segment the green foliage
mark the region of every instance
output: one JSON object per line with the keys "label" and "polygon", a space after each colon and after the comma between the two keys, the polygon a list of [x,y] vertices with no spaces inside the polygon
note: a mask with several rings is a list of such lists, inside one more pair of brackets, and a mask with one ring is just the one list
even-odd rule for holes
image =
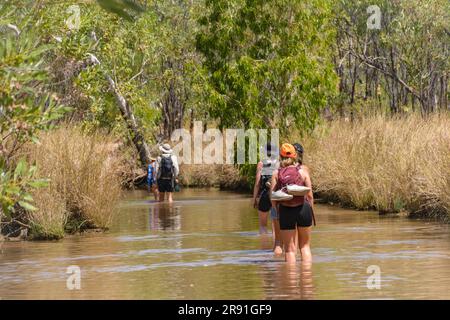
{"label": "green foliage", "polygon": [[246,164],[242,164],[238,166],[239,173],[241,177],[246,177],[247,184],[246,186],[248,190],[253,190],[254,184],[256,180],[256,170],[257,166],[253,164],[249,164],[247,162]]}
{"label": "green foliage", "polygon": [[16,158],[23,145],[32,141],[37,143],[37,132],[51,128],[56,120],[62,117],[67,108],[60,106],[55,102],[55,98],[46,86],[47,73],[43,64],[44,55],[50,50],[51,46],[39,43],[32,30],[23,31],[18,35],[16,31],[3,28],[0,41],[0,176],[0,205],[2,212],[8,216],[14,211],[16,202],[24,209],[33,210],[32,199],[28,192],[30,188],[40,187],[44,182],[33,178],[36,167],[28,165],[24,159],[18,161]]}
{"label": "green foliage", "polygon": [[[140,123],[145,134],[151,137],[159,112],[151,103],[155,98],[156,92],[152,77],[150,66],[154,59],[158,42],[155,37],[156,18],[152,12],[139,10],[140,14],[139,19],[121,19],[121,15],[106,12],[102,8],[106,2],[115,3],[120,1],[101,1],[102,7],[94,3],[79,3],[79,1],[63,1],[51,6],[42,7],[31,12],[32,20],[43,35],[55,46],[49,62],[55,72],[53,82],[66,84],[66,87],[56,86],[55,90],[60,90],[65,96],[66,101],[82,119],[86,128],[93,129],[101,127],[127,136],[127,132],[119,111],[115,98],[109,89],[109,85],[103,74],[108,73],[114,80],[119,90],[133,110]],[[80,28],[70,30],[65,21],[70,16],[66,11],[69,6],[76,4],[80,9]],[[93,55],[100,61],[101,65],[86,67],[79,67],[89,55]],[[121,1],[121,9],[125,3],[131,1]]]}
{"label": "green foliage", "polygon": [[210,112],[212,117],[219,119],[221,126],[278,127],[282,133],[288,132],[293,125],[302,130],[310,130],[318,119],[319,111],[327,105],[328,98],[334,94],[336,78],[331,61],[330,45],[333,40],[334,31],[330,23],[332,6],[330,1],[250,1],[240,0],[222,1],[206,1],[208,12],[199,20],[203,27],[197,35],[197,49],[205,55],[205,65],[210,75],[212,105]]}
{"label": "green foliage", "polygon": [[[47,1],[14,0],[0,2],[0,120],[1,208],[9,215],[17,203],[26,209],[34,209],[28,190],[41,186],[41,181],[34,181],[34,165],[24,165],[21,149],[26,143],[36,142],[39,131],[51,129],[62,119],[81,123],[85,129],[94,131],[100,128],[126,138],[130,136],[105,76],[109,74],[136,117],[139,129],[149,141],[163,130],[170,131],[193,120],[205,120],[218,123],[220,127],[279,128],[283,138],[294,132],[306,133],[316,125],[323,108],[351,102],[353,111],[359,111],[369,105],[393,103],[394,107],[412,100],[409,91],[414,91],[423,105],[435,105],[436,98],[447,109],[449,60],[448,47],[450,3],[446,0],[423,1],[415,0],[388,1],[314,0],[299,1],[279,0],[181,0],[175,1],[153,0],[99,0],[95,1],[63,0],[48,5]],[[383,16],[381,30],[368,30],[366,25],[369,5],[379,5]],[[73,4],[80,8],[80,28],[68,27]],[[247,164],[240,167],[240,172],[253,180],[255,167]],[[358,55],[364,55],[379,66],[366,66]],[[97,57],[101,64],[90,65],[85,61],[92,56]],[[338,80],[335,69],[339,76],[340,98],[334,101]],[[394,77],[400,78],[411,87],[406,90]]]}
{"label": "green foliage", "polygon": [[400,59],[405,65],[407,72],[411,75],[409,83],[418,89],[423,83],[433,76],[426,73],[430,70],[438,74],[441,72],[448,73],[450,69],[450,61],[449,57],[450,51],[450,2],[445,0],[439,0],[424,2],[418,0],[400,1],[398,16],[393,19],[391,32],[383,39],[386,45],[389,43],[401,53]]}
{"label": "green foliage", "polygon": [[129,0],[97,0],[97,3],[106,10],[116,14],[125,19],[129,21],[133,21],[135,17],[133,14],[143,13],[144,9],[137,1]]}
{"label": "green foliage", "polygon": [[195,34],[198,29],[197,18],[203,8],[203,1],[195,1],[183,0],[175,2],[170,2],[162,0],[153,1],[153,9],[157,18],[154,33],[159,36],[155,42],[157,53],[151,67],[154,78],[155,89],[158,97],[157,102],[162,109],[161,116],[161,122],[165,122],[164,129],[167,136],[175,129],[183,125],[183,114],[190,114],[195,113],[195,120],[206,120],[205,103],[205,81],[201,64],[200,53],[195,50]]}
{"label": "green foliage", "polygon": [[[397,1],[383,0],[364,0],[358,1],[340,0],[336,2],[335,27],[339,32],[336,44],[336,62],[340,80],[341,104],[351,104],[353,111],[358,111],[353,104],[360,103],[367,108],[377,104],[380,111],[393,113],[413,111],[418,105],[424,113],[436,111],[439,107],[444,110],[448,109],[448,74],[450,67],[449,52],[450,2],[446,0],[421,1],[417,0],[401,0]],[[371,4],[380,7],[381,23],[380,29],[367,29],[367,20],[370,15],[366,10]]]}
{"label": "green foliage", "polygon": [[31,188],[38,188],[47,186],[48,181],[44,179],[38,179],[34,177],[35,175],[36,167],[28,165],[25,159],[21,159],[17,164],[15,168],[7,167],[4,160],[0,158],[0,202],[1,208],[7,217],[10,217],[15,210],[16,203],[25,210],[33,211],[37,209],[32,205],[33,199],[28,190]]}

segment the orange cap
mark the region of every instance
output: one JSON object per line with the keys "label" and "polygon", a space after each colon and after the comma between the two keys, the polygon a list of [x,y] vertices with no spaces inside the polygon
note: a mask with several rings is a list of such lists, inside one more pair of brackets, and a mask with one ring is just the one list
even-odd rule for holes
{"label": "orange cap", "polygon": [[280,149],[280,153],[281,157],[286,158],[296,158],[297,156],[294,146],[288,143],[283,143]]}

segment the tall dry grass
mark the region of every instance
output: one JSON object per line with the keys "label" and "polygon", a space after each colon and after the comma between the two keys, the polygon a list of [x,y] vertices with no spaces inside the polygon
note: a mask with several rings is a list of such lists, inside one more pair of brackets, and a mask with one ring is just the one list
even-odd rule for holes
{"label": "tall dry grass", "polygon": [[49,187],[35,190],[32,194],[34,201],[37,206],[37,211],[29,211],[29,218],[31,227],[30,234],[33,239],[59,239],[64,237],[66,222],[67,224],[68,214],[65,201],[53,186]]}
{"label": "tall dry grass", "polygon": [[120,197],[121,191],[121,180],[122,162],[116,151],[118,145],[113,138],[99,133],[87,134],[77,127],[64,127],[40,135],[40,143],[30,147],[29,154],[30,160],[36,163],[38,170],[37,175],[50,179],[49,187],[35,190],[33,195],[38,211],[31,213],[31,219],[39,236],[46,236],[50,234],[60,234],[62,229],[72,231],[88,227],[105,228],[109,226],[115,210],[115,206]]}
{"label": "tall dry grass", "polygon": [[381,116],[368,117],[352,122],[340,120],[325,123],[317,128],[315,132],[305,140],[305,160],[311,170],[314,187],[323,196],[337,200],[344,204],[363,209],[372,208],[385,212],[397,212],[405,209],[411,213],[441,214],[450,212],[450,116],[445,114],[431,116],[425,119],[417,115],[400,118],[388,118]]}

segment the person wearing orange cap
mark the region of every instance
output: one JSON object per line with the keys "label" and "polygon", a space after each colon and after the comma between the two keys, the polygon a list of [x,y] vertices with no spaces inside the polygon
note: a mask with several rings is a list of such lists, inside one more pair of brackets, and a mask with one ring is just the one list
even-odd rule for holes
{"label": "person wearing orange cap", "polygon": [[308,263],[312,261],[312,258],[310,246],[311,232],[313,221],[313,213],[312,208],[313,200],[311,191],[305,196],[296,196],[289,195],[283,192],[288,185],[295,185],[308,187],[312,190],[311,180],[308,171],[297,165],[297,154],[294,146],[285,142],[280,149],[280,168],[273,173],[271,185],[271,196],[273,201],[277,196],[277,208],[281,233],[281,237],[284,247],[286,263],[296,263],[296,238],[298,233],[298,245],[300,249],[302,262]]}

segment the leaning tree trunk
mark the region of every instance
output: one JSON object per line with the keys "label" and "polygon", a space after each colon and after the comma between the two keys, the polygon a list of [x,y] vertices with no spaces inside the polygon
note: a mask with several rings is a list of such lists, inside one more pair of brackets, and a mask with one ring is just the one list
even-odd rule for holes
{"label": "leaning tree trunk", "polygon": [[2,226],[3,214],[3,210],[0,206],[0,246],[2,241],[3,241],[2,236]]}
{"label": "leaning tree trunk", "polygon": [[[118,89],[116,84],[110,75],[104,70],[104,75],[109,84],[110,89],[114,95],[116,99],[117,104],[121,113],[122,117],[125,121],[133,142],[138,151],[141,164],[146,167],[150,162],[150,151],[148,146],[139,128],[138,124],[134,115],[128,103],[124,97],[123,97]],[[89,53],[91,65],[92,64],[100,65],[100,61],[96,57]]]}
{"label": "leaning tree trunk", "polygon": [[150,162],[150,151],[148,146],[145,141],[144,137],[140,131],[135,117],[129,105],[124,97],[119,92],[115,83],[111,77],[105,73],[105,76],[110,86],[111,92],[112,90],[116,98],[117,103],[123,117],[127,124],[127,127],[132,137],[133,142],[138,151],[140,160],[143,166],[147,166]]}

